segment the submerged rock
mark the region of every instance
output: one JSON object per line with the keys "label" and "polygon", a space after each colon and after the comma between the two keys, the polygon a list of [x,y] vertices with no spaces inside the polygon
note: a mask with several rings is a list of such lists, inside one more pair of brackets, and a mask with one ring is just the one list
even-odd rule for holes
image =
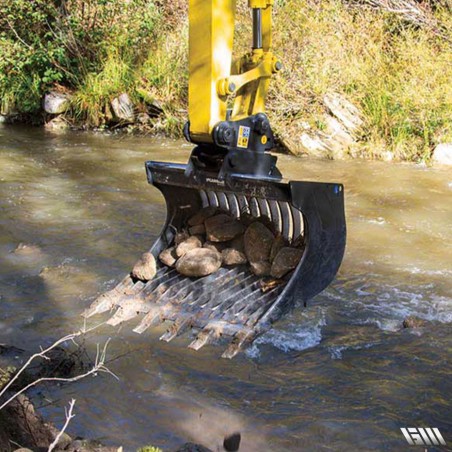
{"label": "submerged rock", "polygon": [[303,254],[303,250],[296,248],[284,247],[279,251],[274,260],[271,267],[271,276],[275,278],[281,278],[296,267],[300,261]]}
{"label": "submerged rock", "polygon": [[213,452],[212,450],[205,447],[199,444],[188,442],[183,445],[174,452]]}
{"label": "submerged rock", "polygon": [[205,221],[206,235],[208,240],[212,242],[223,242],[228,241],[233,239],[237,236],[243,233],[244,227],[238,220],[228,215],[224,214],[220,214],[209,218]]}
{"label": "submerged rock", "polygon": [[44,126],[46,130],[54,131],[55,132],[68,130],[70,127],[66,120],[60,116],[59,116],[44,124]]}
{"label": "submerged rock", "polygon": [[177,271],[185,276],[198,277],[206,276],[217,271],[221,267],[222,261],[221,254],[210,249],[202,248],[198,248],[189,251],[177,261],[176,266]]}
{"label": "submerged rock", "polygon": [[159,258],[162,263],[170,267],[172,267],[175,265],[178,258],[175,247],[171,247],[171,248],[166,249],[159,254]]}
{"label": "submerged rock", "polygon": [[201,248],[203,243],[200,237],[195,235],[194,236],[190,236],[190,237],[179,244],[176,248],[176,253],[177,257],[181,257],[183,256],[188,252],[197,248]]}
{"label": "submerged rock", "polygon": [[31,244],[25,244],[21,242],[16,248],[14,251],[14,254],[19,255],[28,255],[26,256],[32,255],[37,257],[43,254],[39,246]]}
{"label": "submerged rock", "polygon": [[427,325],[427,321],[418,317],[414,316],[408,316],[403,322],[403,328],[421,328],[426,326]]}
{"label": "submerged rock", "polygon": [[145,252],[141,257],[136,263],[133,268],[131,273],[133,277],[143,281],[147,281],[151,279],[155,276],[156,272],[156,262],[154,257],[151,252]]}
{"label": "submerged rock", "polygon": [[253,222],[246,230],[244,237],[245,254],[250,262],[268,261],[271,249],[274,239],[274,235],[265,225],[260,222]]}

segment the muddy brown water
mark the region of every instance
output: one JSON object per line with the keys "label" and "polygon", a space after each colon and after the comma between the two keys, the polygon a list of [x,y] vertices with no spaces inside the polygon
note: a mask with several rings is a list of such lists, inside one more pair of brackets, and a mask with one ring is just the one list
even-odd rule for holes
{"label": "muddy brown water", "polygon": [[[164,328],[139,336],[127,324],[118,329],[103,327],[86,337],[86,346],[91,351],[111,337],[107,355],[114,360],[108,365],[120,380],[104,375],[60,387],[55,385],[38,388],[34,393],[46,416],[60,426],[64,419],[63,407],[72,397],[77,400],[69,434],[101,439],[107,444],[123,445],[127,452],[148,443],[170,450],[190,439],[219,451],[224,434],[242,432],[242,451],[353,450],[408,450],[399,427],[437,427],[452,445],[451,375],[452,261],[452,171],[442,168],[360,161],[342,162],[319,161],[280,156],[280,167],[287,178],[321,181],[339,181],[345,183],[348,235],[346,256],[336,281],[305,308],[298,307],[244,354],[231,361],[219,359],[223,347],[209,346],[197,353],[186,349],[189,340],[186,336],[167,344],[157,341]],[[186,143],[84,133],[53,134],[39,129],[1,126],[0,139],[0,341],[33,351],[82,326],[80,314],[97,293],[113,286],[157,236],[165,218],[164,200],[157,190],[147,184],[143,162],[149,159],[185,162],[191,147]],[[416,315],[431,322],[421,330],[401,330],[401,322],[409,315]],[[21,242],[29,247],[16,250]]]}

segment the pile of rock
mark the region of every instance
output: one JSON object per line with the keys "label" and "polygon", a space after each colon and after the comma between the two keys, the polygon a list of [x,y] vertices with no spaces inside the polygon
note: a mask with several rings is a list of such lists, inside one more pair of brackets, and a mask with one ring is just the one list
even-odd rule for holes
{"label": "pile of rock", "polygon": [[[215,207],[205,207],[189,219],[185,228],[176,234],[173,244],[158,255],[160,261],[169,267],[175,267],[180,274],[191,277],[200,277],[209,275],[219,270],[221,266],[229,267],[239,265],[248,265],[251,272],[258,276],[270,276],[277,279],[282,278],[295,268],[303,255],[304,243],[301,236],[290,243],[277,231],[268,217],[262,217],[256,218],[248,214],[242,215],[239,220],[226,212]],[[155,263],[150,253],[145,253],[132,272],[133,276],[142,280],[149,280],[155,273]]]}

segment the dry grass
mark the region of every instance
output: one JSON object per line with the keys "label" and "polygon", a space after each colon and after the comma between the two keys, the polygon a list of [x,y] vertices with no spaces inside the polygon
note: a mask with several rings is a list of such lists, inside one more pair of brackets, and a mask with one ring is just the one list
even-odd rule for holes
{"label": "dry grass", "polygon": [[[302,119],[314,127],[319,126],[324,109],[322,98],[329,90],[342,93],[362,109],[366,120],[364,143],[362,154],[376,158],[389,149],[400,160],[428,160],[435,143],[452,139],[452,55],[450,43],[427,28],[407,26],[397,15],[378,10],[350,8],[339,1],[312,2],[303,0],[289,0],[276,10],[275,26],[278,31],[275,37],[275,48],[284,58],[285,70],[281,76],[276,77],[271,91],[269,109],[278,133],[283,134],[286,127],[296,134],[296,122]],[[439,9],[436,14],[447,28],[450,24],[445,19],[444,10]]]}

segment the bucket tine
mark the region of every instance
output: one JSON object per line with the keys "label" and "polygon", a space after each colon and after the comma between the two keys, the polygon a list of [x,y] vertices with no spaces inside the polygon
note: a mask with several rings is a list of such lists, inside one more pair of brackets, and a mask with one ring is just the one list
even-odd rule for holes
{"label": "bucket tine", "polygon": [[133,331],[139,334],[141,334],[145,331],[151,326],[155,326],[163,321],[163,311],[161,307],[155,306],[151,306],[150,309],[137,327],[135,327]]}
{"label": "bucket tine", "polygon": [[222,358],[232,359],[243,349],[246,344],[251,343],[254,339],[256,337],[257,333],[253,331],[243,331],[245,332],[240,332],[235,335],[232,341],[222,355],[221,354]]}
{"label": "bucket tine", "polygon": [[199,332],[195,340],[192,341],[188,346],[188,348],[198,351],[200,349],[204,346],[212,342],[215,338],[215,331],[207,328],[205,328],[200,332]]}
{"label": "bucket tine", "polygon": [[180,317],[176,319],[176,320],[160,338],[161,341],[169,342],[173,339],[186,331],[191,327],[192,323],[192,316],[186,316],[184,317]]}
{"label": "bucket tine", "polygon": [[119,304],[121,300],[129,289],[133,286],[133,282],[130,276],[131,275],[127,275],[116,287],[105,293],[100,295],[82,314],[83,317],[88,318],[94,315],[106,312],[112,310],[114,306]]}
{"label": "bucket tine", "polygon": [[106,322],[109,325],[115,326],[121,323],[132,319],[141,313],[145,312],[144,301],[141,296],[135,296],[131,295],[121,300],[121,303],[114,315]]}

